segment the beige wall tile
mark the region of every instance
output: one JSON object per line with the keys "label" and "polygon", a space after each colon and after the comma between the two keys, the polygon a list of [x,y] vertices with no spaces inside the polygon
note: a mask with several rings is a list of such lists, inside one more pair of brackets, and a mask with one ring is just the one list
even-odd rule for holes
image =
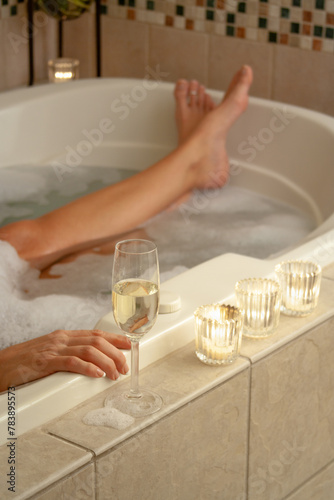
{"label": "beige wall tile", "polygon": [[334,464],[333,462],[329,465],[318,474],[296,491],[292,495],[288,496],[286,500],[328,500],[334,498]]}
{"label": "beige wall tile", "polygon": [[5,80],[6,88],[12,88],[20,86],[27,85],[29,80],[28,55],[27,19],[22,16],[15,16],[1,20],[2,28],[2,34],[4,55],[5,75]]}
{"label": "beige wall tile", "polygon": [[94,465],[90,464],[89,466],[65,479],[41,494],[34,497],[37,500],[58,500],[62,499],[89,500],[95,500],[95,476]]}
{"label": "beige wall tile", "polygon": [[102,77],[126,77],[143,78],[145,75],[145,69],[148,63],[148,44],[149,26],[143,23],[137,23],[132,21],[112,19],[106,16],[102,16]]}
{"label": "beige wall tile", "polygon": [[[20,436],[15,442],[13,450],[16,460],[15,466],[16,480],[16,497],[12,492],[8,491],[6,483],[1,481],[0,488],[0,497],[2,500],[15,497],[20,498],[20,500],[26,499],[42,490],[56,481],[63,478],[89,462],[92,458],[92,454],[84,450],[53,437],[40,431],[34,431]],[[7,460],[9,450],[8,446],[4,445],[0,447],[0,477],[4,478],[9,471],[9,467]]]}
{"label": "beige wall tile", "polygon": [[48,68],[47,66],[48,60],[58,56],[57,52],[58,38],[57,30],[58,24],[56,20],[41,11],[39,11],[34,13],[34,82],[48,82]]}
{"label": "beige wall tile", "polygon": [[275,49],[275,58],[273,92],[273,98],[276,100],[293,104],[326,113],[330,115],[334,115],[334,59],[333,54],[313,51],[307,51],[278,45]]}
{"label": "beige wall tile", "polygon": [[332,460],[334,456],[334,371],[329,369],[334,365],[333,339],[334,317],[300,338],[254,365],[252,369],[249,462],[249,500],[271,500],[282,499]]}
{"label": "beige wall tile", "polygon": [[170,81],[175,81],[180,78],[192,79],[196,79],[207,85],[207,79],[208,47],[209,35],[202,33],[198,33],[190,31],[183,31],[168,27],[169,28],[151,26],[150,31],[150,45],[149,64],[154,68],[159,65],[161,69],[167,73],[165,80]]}
{"label": "beige wall tile", "polygon": [[5,51],[4,49],[5,45],[5,41],[3,37],[3,25],[0,19],[0,42],[1,40],[0,47],[0,91],[1,91],[5,90],[6,86],[5,77],[6,72],[5,59]]}
{"label": "beige wall tile", "polygon": [[248,388],[249,374],[247,370],[190,403],[124,443],[108,455],[98,460],[96,466],[98,498],[115,498],[122,500],[136,499],[140,490],[140,498],[147,500],[192,500],[202,498],[206,500],[222,498],[240,500],[245,498],[248,402]]}
{"label": "beige wall tile", "polygon": [[63,57],[77,58],[80,62],[80,78],[90,78],[96,76],[96,54],[95,31],[95,15],[90,13],[86,13],[77,19],[63,22]]}
{"label": "beige wall tile", "polygon": [[233,38],[216,36],[211,36],[210,41],[209,63],[208,78],[208,86],[215,89],[226,90],[233,75],[243,64],[247,64],[252,67],[254,74],[254,78],[250,94],[257,97],[270,98],[271,94],[272,62],[273,49],[271,45],[254,42],[245,41]]}

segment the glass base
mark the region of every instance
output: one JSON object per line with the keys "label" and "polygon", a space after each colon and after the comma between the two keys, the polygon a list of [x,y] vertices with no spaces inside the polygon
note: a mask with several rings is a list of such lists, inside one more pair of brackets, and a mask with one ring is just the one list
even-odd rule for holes
{"label": "glass base", "polygon": [[315,308],[315,306],[307,309],[306,308],[298,310],[297,308],[289,308],[282,305],[281,308],[281,313],[288,316],[301,317],[307,316],[313,312]]}
{"label": "glass base", "polygon": [[122,413],[130,415],[134,417],[143,417],[154,413],[158,411],[162,408],[163,402],[162,398],[157,394],[153,392],[145,390],[140,390],[140,397],[134,397],[128,393],[124,393],[117,395],[111,394],[106,398],[105,402],[105,406],[111,406],[122,412]]}

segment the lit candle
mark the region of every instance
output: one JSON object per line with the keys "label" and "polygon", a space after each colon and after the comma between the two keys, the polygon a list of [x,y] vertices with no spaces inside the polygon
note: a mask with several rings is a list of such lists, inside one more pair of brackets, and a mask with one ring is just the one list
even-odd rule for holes
{"label": "lit candle", "polygon": [[202,350],[206,353],[207,357],[212,359],[219,360],[226,360],[232,356],[235,349],[234,345],[230,345],[220,344],[221,341],[219,337],[215,339],[213,334],[213,338],[208,338],[202,337]]}
{"label": "lit candle", "polygon": [[243,316],[239,309],[228,305],[214,304],[200,307],[195,311],[196,353],[197,357],[206,364],[217,365],[229,363],[233,362],[239,354],[241,343]]}
{"label": "lit candle", "polygon": [[275,268],[276,274],[280,282],[282,290],[282,313],[294,316],[304,316],[313,312],[317,305],[320,289],[322,271],[319,265],[310,261],[285,261],[278,264]]}
{"label": "lit candle", "polygon": [[61,83],[76,79],[78,78],[79,74],[79,62],[77,59],[61,58],[56,59],[48,61],[49,77],[49,81],[53,83]]}

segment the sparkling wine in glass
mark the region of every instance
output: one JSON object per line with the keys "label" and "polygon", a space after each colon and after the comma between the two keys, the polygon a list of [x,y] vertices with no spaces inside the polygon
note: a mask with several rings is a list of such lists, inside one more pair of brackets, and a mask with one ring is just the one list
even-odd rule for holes
{"label": "sparkling wine in glass", "polygon": [[137,417],[141,417],[158,411],[162,406],[162,400],[160,396],[150,391],[139,389],[139,341],[153,326],[157,319],[159,304],[159,289],[160,291],[158,257],[156,245],[151,241],[139,239],[132,239],[118,242],[115,248],[112,281],[112,301],[114,317],[117,324],[131,341],[131,386],[130,391],[119,395],[110,394],[106,400],[106,405],[110,405],[127,414]]}

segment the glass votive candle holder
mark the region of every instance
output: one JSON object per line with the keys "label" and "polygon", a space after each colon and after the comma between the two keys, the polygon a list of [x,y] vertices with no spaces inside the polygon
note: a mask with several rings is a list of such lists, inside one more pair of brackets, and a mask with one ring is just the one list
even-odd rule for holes
{"label": "glass votive candle holder", "polygon": [[265,337],[272,334],[276,329],[279,322],[281,299],[281,293],[279,283],[274,280],[258,278],[249,278],[237,282],[235,286],[235,290],[238,308],[244,313],[244,322],[243,335],[247,337],[258,338]]}
{"label": "glass votive candle holder", "polygon": [[281,310],[283,314],[294,316],[304,316],[310,314],[317,306],[320,289],[321,277],[322,272],[321,268],[318,264],[308,261],[294,260],[279,263],[275,268],[275,271],[281,287],[282,293],[282,303]]}
{"label": "glass votive candle holder", "polygon": [[67,58],[56,58],[48,61],[48,70],[49,82],[54,83],[61,83],[73,80],[79,78],[79,60],[75,59]]}
{"label": "glass votive candle holder", "polygon": [[204,305],[196,309],[194,314],[195,320],[195,330],[196,352],[197,357],[203,362],[210,365],[222,365],[232,363],[238,356],[240,351],[242,335],[243,317],[241,312],[238,308],[228,305],[222,304],[213,304],[209,305]]}

